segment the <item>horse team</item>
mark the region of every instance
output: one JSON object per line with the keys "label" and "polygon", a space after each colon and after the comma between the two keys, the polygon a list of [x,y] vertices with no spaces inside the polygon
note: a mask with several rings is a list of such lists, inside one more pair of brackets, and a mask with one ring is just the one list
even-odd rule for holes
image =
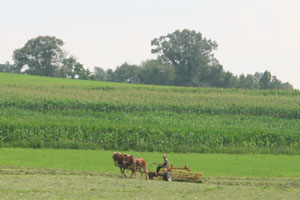
{"label": "horse team", "polygon": [[132,177],[137,171],[146,174],[146,179],[149,179],[148,174],[148,172],[146,166],[146,162],[143,158],[139,158],[132,156],[128,154],[123,154],[119,152],[114,152],[113,154],[113,158],[114,164],[118,167],[120,167],[120,169],[122,176],[126,177],[125,173],[125,169],[131,170],[132,171],[131,176]]}

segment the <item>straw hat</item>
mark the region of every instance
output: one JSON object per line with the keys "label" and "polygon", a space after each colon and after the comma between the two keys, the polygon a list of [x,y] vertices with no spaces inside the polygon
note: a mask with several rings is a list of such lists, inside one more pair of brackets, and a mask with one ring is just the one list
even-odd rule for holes
{"label": "straw hat", "polygon": [[163,158],[167,157],[166,156],[166,154],[163,154]]}

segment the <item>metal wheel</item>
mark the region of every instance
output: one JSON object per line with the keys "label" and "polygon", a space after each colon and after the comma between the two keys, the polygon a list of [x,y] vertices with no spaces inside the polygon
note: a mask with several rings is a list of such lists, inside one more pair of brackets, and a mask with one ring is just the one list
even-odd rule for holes
{"label": "metal wheel", "polygon": [[173,181],[173,176],[171,172],[166,172],[165,174],[164,172],[163,178],[165,181],[169,181],[169,182]]}

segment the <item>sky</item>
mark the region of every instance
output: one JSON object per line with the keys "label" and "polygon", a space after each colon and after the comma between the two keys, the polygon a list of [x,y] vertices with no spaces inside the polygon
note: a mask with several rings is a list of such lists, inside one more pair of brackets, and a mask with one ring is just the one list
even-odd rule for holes
{"label": "sky", "polygon": [[236,75],[245,74],[251,74],[267,70],[284,82],[289,81],[295,88],[300,89],[300,33],[300,0],[125,0],[25,0],[0,0],[0,63],[12,62],[13,51],[23,47],[28,40],[40,36],[50,35],[62,39],[65,43],[64,48],[70,54],[74,56],[87,68],[92,69],[96,66],[106,69],[114,69],[125,62],[132,64],[139,64],[147,59],[156,58],[156,55],[151,54],[151,40],[178,30],[188,29],[201,32],[203,36],[218,43],[218,49],[214,52],[216,57],[223,66],[225,71],[229,71]]}

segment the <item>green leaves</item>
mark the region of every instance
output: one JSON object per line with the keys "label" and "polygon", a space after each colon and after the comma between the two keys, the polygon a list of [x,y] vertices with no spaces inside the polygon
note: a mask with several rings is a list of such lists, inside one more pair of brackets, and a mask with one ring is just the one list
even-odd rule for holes
{"label": "green leaves", "polygon": [[39,36],[39,37],[32,39],[27,42],[23,48],[18,49],[14,51],[13,58],[17,67],[21,71],[25,67],[29,68],[25,71],[29,74],[48,76],[55,76],[59,67],[62,58],[64,53],[62,49],[64,42],[56,37],[46,36]]}
{"label": "green leaves", "polygon": [[13,55],[13,59],[15,63],[16,68],[18,72],[24,72],[27,74],[45,76],[55,77],[72,78],[85,79],[89,79],[90,73],[89,71],[84,69],[82,64],[78,62],[76,58],[73,56],[68,57],[63,47],[64,43],[62,40],[55,37],[49,36],[40,36],[30,40],[21,48],[14,51]]}
{"label": "green leaves", "polygon": [[152,53],[157,54],[158,59],[164,63],[173,65],[175,68],[175,84],[185,86],[198,86],[206,72],[207,69],[211,67],[210,64],[216,65],[218,62],[214,57],[211,51],[216,50],[218,44],[214,41],[208,40],[202,37],[202,34],[195,31],[185,29],[181,31],[177,30],[175,32],[171,33],[166,36],[161,36],[160,38],[156,38],[152,40],[151,45],[155,47],[151,51]]}

